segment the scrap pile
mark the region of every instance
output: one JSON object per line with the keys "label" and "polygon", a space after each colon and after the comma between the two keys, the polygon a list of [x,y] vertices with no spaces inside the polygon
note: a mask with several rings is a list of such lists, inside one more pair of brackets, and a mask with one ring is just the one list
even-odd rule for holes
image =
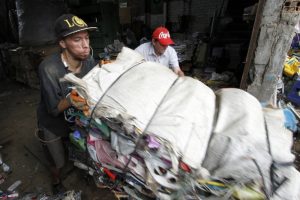
{"label": "scrap pile", "polygon": [[[189,77],[179,77],[166,67],[156,63],[145,62],[141,56],[128,48],[124,47],[115,62],[96,67],[87,74],[83,79],[79,79],[72,74],[65,75],[65,79],[73,83],[78,93],[87,100],[90,107],[90,116],[85,116],[75,111],[76,123],[85,128],[88,133],[86,147],[93,161],[93,168],[87,167],[91,174],[96,177],[98,184],[108,186],[116,191],[122,191],[136,199],[193,199],[206,198],[222,199],[233,197],[237,199],[251,198],[260,199],[300,199],[300,174],[293,166],[294,157],[290,151],[292,134],[284,127],[284,116],[282,110],[263,109],[257,100],[249,94],[239,89],[226,89],[220,90],[215,93],[203,83]],[[81,132],[76,132],[72,137],[79,140]],[[83,150],[85,145],[79,145]]]}
{"label": "scrap pile", "polygon": [[[299,68],[300,66],[300,51],[299,38],[299,34],[297,33],[294,37],[290,48],[285,60],[283,68],[283,72],[282,81],[277,84],[279,85],[278,89],[281,89],[282,96],[283,94],[285,102],[290,102],[294,105],[298,107],[300,106],[300,101],[299,90],[300,80],[299,76],[300,72]],[[280,97],[279,100],[281,100]]]}
{"label": "scrap pile", "polygon": [[183,62],[184,61],[191,61],[194,52],[193,52],[196,47],[197,43],[199,42],[198,39],[198,34],[197,32],[193,34],[192,35],[190,38],[184,40],[182,39],[178,39],[181,37],[179,37],[175,39],[175,43],[173,46],[177,53],[179,63]]}

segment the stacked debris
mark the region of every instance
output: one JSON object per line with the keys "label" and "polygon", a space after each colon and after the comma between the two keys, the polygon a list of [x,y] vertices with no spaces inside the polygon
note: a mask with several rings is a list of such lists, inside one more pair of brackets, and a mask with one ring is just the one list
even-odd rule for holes
{"label": "stacked debris", "polygon": [[177,38],[173,41],[175,41],[175,43],[173,46],[177,53],[179,63],[186,61],[192,61],[192,57],[197,44],[199,42],[198,39],[198,33],[196,32],[189,37],[191,38],[185,39],[180,39],[180,37],[176,37],[176,35],[173,37]]}
{"label": "stacked debris", "polygon": [[[19,194],[16,190],[16,189],[21,183],[21,181],[17,181],[11,185],[5,190],[3,189],[1,185],[5,182],[8,176],[12,171],[11,167],[6,163],[3,160],[1,152],[0,153],[0,187],[0,199],[8,198],[13,199],[17,198],[19,195]],[[4,147],[0,145],[0,149],[2,149]]]}
{"label": "stacked debris", "polygon": [[73,190],[71,190],[64,193],[59,194],[50,196],[50,195],[45,194],[41,193],[30,193],[18,198],[20,200],[54,200],[81,200],[81,192],[76,192]]}
{"label": "stacked debris", "polygon": [[[20,192],[20,186],[23,182],[21,180],[17,180],[8,186],[3,186],[9,177],[9,176],[12,172],[12,168],[5,162],[3,160],[1,153],[0,154],[0,199],[3,200],[8,200],[6,199],[12,200],[16,199],[25,200],[33,200],[31,199],[40,200],[68,200],[66,199],[80,200],[81,198],[81,191],[77,192],[73,190],[67,191],[66,192],[54,195],[50,195],[43,192],[32,192],[24,194],[25,193]],[[2,149],[2,146],[0,146],[0,149]]]}
{"label": "stacked debris", "polygon": [[[300,76],[299,78],[300,70],[299,71],[300,63],[300,52],[299,33],[296,32],[293,39],[289,50],[286,57],[283,67],[283,71],[282,76],[278,76],[277,91],[277,97],[274,104],[277,103],[278,107],[283,108],[288,115],[288,119],[286,123],[290,123],[288,128],[294,133],[294,139],[293,152],[296,157],[295,164],[298,170],[300,169],[300,151],[299,146],[300,142],[300,112],[299,108],[300,104],[300,95],[299,91],[300,85]],[[298,30],[298,24],[295,29]]]}
{"label": "stacked debris", "polygon": [[[225,89],[214,92],[202,83],[189,77],[178,77],[169,69],[157,63],[145,62],[139,54],[125,47],[118,56],[115,62],[94,68],[83,79],[79,79],[72,74],[65,75],[65,79],[73,83],[78,93],[87,100],[90,107],[90,116],[86,117],[79,112],[73,113],[76,118],[76,123],[87,130],[88,134],[86,144],[78,145],[85,151],[85,145],[93,161],[93,167],[79,165],[96,178],[98,186],[107,186],[116,191],[123,192],[136,199],[186,199],[207,198],[222,199],[232,197],[239,199],[251,198],[256,199],[300,199],[300,176],[298,171],[292,166],[294,158],[290,151],[292,134],[284,126],[284,116],[282,110],[263,109],[257,100],[249,94],[239,89]],[[84,142],[80,132],[72,133],[72,139]]]}
{"label": "stacked debris", "polygon": [[113,40],[115,41],[111,44],[107,45],[104,49],[104,53],[103,53],[99,55],[100,59],[105,59],[106,56],[115,58],[124,46],[124,44],[118,40]]}

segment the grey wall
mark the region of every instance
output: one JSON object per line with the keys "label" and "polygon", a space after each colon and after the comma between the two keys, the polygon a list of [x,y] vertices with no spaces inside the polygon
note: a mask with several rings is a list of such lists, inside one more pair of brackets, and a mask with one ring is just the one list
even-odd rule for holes
{"label": "grey wall", "polygon": [[215,11],[220,10],[223,0],[189,0],[190,1],[182,0],[169,1],[168,14],[170,22],[179,28],[180,19],[182,15],[191,15],[190,21],[190,25],[188,28],[188,32],[205,32],[206,28],[208,27],[213,16]]}
{"label": "grey wall", "polygon": [[295,25],[300,21],[300,14],[298,10],[298,1],[272,0],[266,0],[262,13],[260,16],[261,22],[259,28],[259,35],[257,41],[253,41],[257,43],[255,51],[255,56],[251,63],[254,79],[251,85],[247,89],[247,91],[256,97],[262,104],[266,105],[270,104],[275,106],[276,102],[277,88],[278,78],[281,77],[285,59],[295,32]]}
{"label": "grey wall", "polygon": [[29,1],[23,0],[16,0],[16,4],[18,20],[19,40],[19,44],[22,45],[35,46],[47,44],[51,44],[55,43],[56,38],[54,32],[54,23],[57,17],[64,13],[65,9],[63,0],[55,0],[51,1],[45,0],[33,0]]}

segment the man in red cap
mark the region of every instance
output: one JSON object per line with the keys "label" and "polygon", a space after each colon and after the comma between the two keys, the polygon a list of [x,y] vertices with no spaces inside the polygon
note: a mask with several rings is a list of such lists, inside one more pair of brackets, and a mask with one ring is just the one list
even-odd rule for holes
{"label": "man in red cap", "polygon": [[164,27],[159,27],[154,30],[154,31],[152,35],[152,41],[147,43],[142,44],[135,49],[138,52],[144,56],[145,60],[160,63],[172,69],[176,74],[180,76],[184,76],[184,74],[180,68],[179,65],[177,54],[174,48],[169,45],[175,44],[171,38],[168,30]]}

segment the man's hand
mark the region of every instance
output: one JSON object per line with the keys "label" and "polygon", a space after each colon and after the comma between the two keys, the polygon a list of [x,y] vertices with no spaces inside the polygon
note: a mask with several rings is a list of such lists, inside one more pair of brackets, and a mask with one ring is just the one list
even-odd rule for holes
{"label": "man's hand", "polygon": [[183,77],[184,76],[184,72],[181,70],[179,70],[177,74],[178,76]]}
{"label": "man's hand", "polygon": [[76,90],[72,90],[70,94],[67,97],[68,100],[73,106],[79,110],[82,110],[85,114],[88,113],[89,107],[86,100],[80,96],[79,95]]}
{"label": "man's hand", "polygon": [[178,67],[179,68],[175,68],[174,71],[177,75],[181,77],[184,76],[184,72]]}

